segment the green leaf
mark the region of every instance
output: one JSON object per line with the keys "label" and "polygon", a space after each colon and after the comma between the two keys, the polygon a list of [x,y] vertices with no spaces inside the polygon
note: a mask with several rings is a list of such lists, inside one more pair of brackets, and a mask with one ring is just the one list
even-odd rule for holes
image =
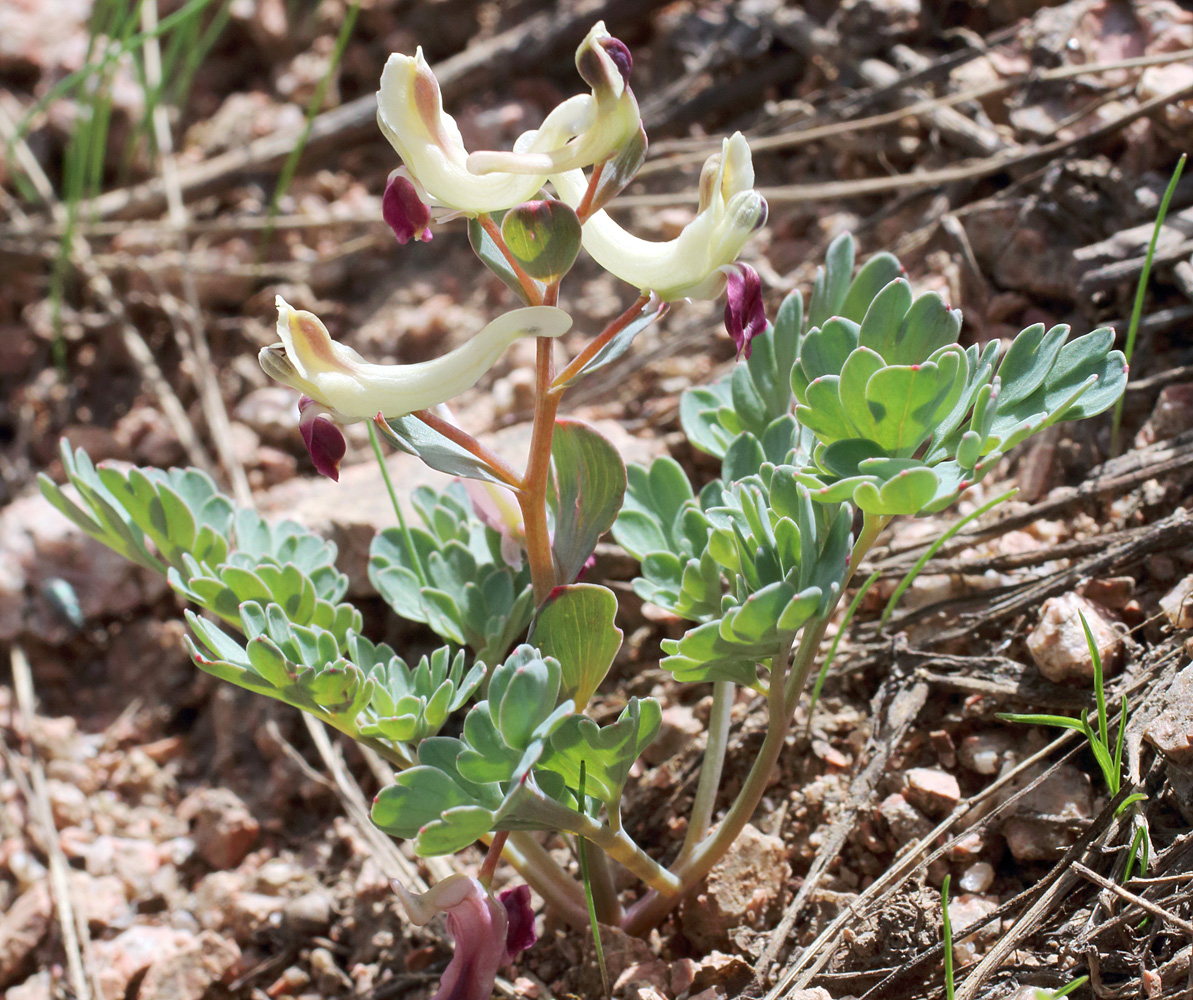
{"label": "green leaf", "polygon": [[839,235],[831,242],[826,253],[826,262],[824,268],[818,268],[808,309],[808,323],[814,327],[822,326],[829,317],[839,314],[850,286],[855,256],[854,240],[851,234],[847,232]]}
{"label": "green leaf", "polygon": [[551,736],[550,749],[539,762],[539,768],[561,775],[569,786],[578,785],[581,765],[585,767],[587,792],[614,809],[633,764],[657,734],[661,721],[661,709],[656,699],[632,697],[616,721],[601,728],[592,720],[582,715],[571,716]]}
{"label": "green leaf", "polygon": [[881,252],[870,257],[854,278],[838,311],[841,316],[855,322],[861,322],[875,297],[881,290],[903,273],[903,269],[896,257],[888,252]]}
{"label": "green leaf", "polygon": [[[494,274],[527,306],[534,305],[509,262],[496,243],[487,231],[479,218],[470,218],[468,222],[468,231],[469,241],[478,258]],[[541,302],[541,294],[546,287],[543,283],[530,279],[540,293],[536,301]]]}
{"label": "green leaf", "polygon": [[606,675],[621,644],[623,633],[614,623],[617,610],[617,597],[606,587],[582,583],[557,587],[538,612],[531,640],[544,654],[555,658],[561,664],[563,693],[576,703],[577,711],[582,710]]}
{"label": "green leaf", "polygon": [[925,359],[926,355],[900,360],[899,338],[903,321],[912,303],[913,298],[909,283],[901,278],[891,282],[879,291],[871,303],[861,323],[858,344],[879,354],[886,364],[911,364]]}
{"label": "green leaf", "polygon": [[573,582],[593,551],[600,536],[611,527],[621,507],[626,488],[626,470],[615,447],[595,430],[577,421],[559,420],[556,426],[552,450],[556,486],[555,497],[555,534],[552,547],[559,579],[565,582]]}
{"label": "green leaf", "polygon": [[375,425],[388,442],[398,450],[417,457],[429,467],[447,475],[504,485],[504,481],[492,473],[487,466],[466,449],[430,427],[413,415],[376,420]]}
{"label": "green leaf", "polygon": [[640,310],[626,325],[594,354],[592,358],[579,369],[566,381],[556,383],[556,387],[566,387],[574,384],[583,377],[614,362],[626,353],[634,340],[640,333],[666,313],[669,305],[652,293]]}

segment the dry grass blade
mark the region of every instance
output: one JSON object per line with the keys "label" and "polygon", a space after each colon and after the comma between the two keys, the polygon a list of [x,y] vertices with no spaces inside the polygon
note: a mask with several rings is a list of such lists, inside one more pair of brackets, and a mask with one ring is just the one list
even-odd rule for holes
{"label": "dry grass blade", "polygon": [[1080,862],[1073,861],[1073,869],[1085,878],[1116,896],[1158,917],[1193,938],[1193,923],[1182,919],[1152,902],[1141,897],[1093,871]]}
{"label": "dry grass blade", "polygon": [[[29,806],[41,831],[41,837],[48,859],[50,885],[59,921],[66,958],[68,981],[77,1000],[90,1000],[93,994],[93,985],[88,978],[86,957],[90,944],[87,920],[74,902],[70,878],[70,868],[62,849],[53,816],[44,770],[35,750],[31,752],[29,767]],[[31,733],[35,707],[35,699],[31,668],[23,651],[18,645],[11,649],[10,659],[16,700],[25,734]],[[13,767],[13,774],[20,773]]]}

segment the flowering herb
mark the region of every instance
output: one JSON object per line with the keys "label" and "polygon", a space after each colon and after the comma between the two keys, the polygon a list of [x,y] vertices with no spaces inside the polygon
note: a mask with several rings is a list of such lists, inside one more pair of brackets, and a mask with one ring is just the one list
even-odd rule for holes
{"label": "flowering herb", "polygon": [[[1067,326],[1026,328],[1010,345],[960,346],[961,314],[932,293],[915,296],[896,258],[881,252],[856,270],[852,237],[835,239],[808,301],[792,292],[768,323],[759,275],[738,257],[768,216],[743,135],[732,135],[701,171],[697,214],[672,241],[650,243],[621,228],[603,209],[631,181],[647,151],[626,47],[597,24],[578,48],[575,65],[590,91],[565,100],[507,151],[467,151],[421,51],[389,58],[378,94],[378,123],[401,160],[386,188],[381,210],[401,243],[427,241],[444,217],[464,216],[476,255],[521,301],[447,355],[414,365],[375,365],[334,339],[319,319],[278,299],[278,342],[259,355],[266,374],[301,393],[298,427],[317,471],[334,479],[347,451],[341,425],[369,419],[389,442],[469,484],[412,493],[419,520],[380,533],[371,547],[370,580],[399,616],[425,624],[445,645],[414,665],[366,638],[331,545],[291,522],[272,525],[232,504],[202,472],[95,468],[82,451],[62,455],[77,501],[43,477],[43,491],[79,527],[137,563],[160,572],[207,618],[188,612],[190,654],[200,669],[308,712],[385,756],[397,775],[373,803],[373,822],[426,856],[458,852],[481,840],[491,844],[480,880],[454,875],[420,896],[396,890],[415,924],[442,913],[457,947],[437,997],[487,998],[498,969],[535,940],[527,886],[493,897],[487,885],[503,856],[556,915],[581,930],[590,923],[585,889],[543,848],[533,831],[569,834],[586,848],[592,906],[599,920],[642,935],[664,918],[728,850],[763,798],[830,620],[853,574],[891,518],[942,511],[989,472],[1009,449],[1056,422],[1091,417],[1114,405],[1126,385],[1126,364],[1107,328],[1071,340]],[[662,665],[679,683],[711,685],[713,704],[703,767],[682,847],[668,866],[648,854],[622,825],[621,802],[634,764],[661,727],[656,699],[629,697],[617,718],[599,725],[586,711],[621,649],[616,594],[597,583],[581,581],[599,537],[608,531],[642,565],[636,593],[690,623],[683,637],[664,641]],[[679,414],[691,444],[721,461],[721,477],[697,492],[672,458],[626,468],[613,445],[589,426],[555,416],[568,388],[630,349],[635,336],[682,300],[721,297],[739,361],[725,379],[683,394]],[[536,337],[536,401],[529,453],[520,469],[498,457],[455,423],[443,403],[477,383],[514,339]],[[587,339],[561,371],[554,371],[553,342],[573,327],[559,290],[580,249],[639,293],[616,320]],[[767,731],[721,820],[713,822],[728,739],[728,711],[740,686],[764,696]],[[625,909],[607,867],[612,859],[644,884]]]}

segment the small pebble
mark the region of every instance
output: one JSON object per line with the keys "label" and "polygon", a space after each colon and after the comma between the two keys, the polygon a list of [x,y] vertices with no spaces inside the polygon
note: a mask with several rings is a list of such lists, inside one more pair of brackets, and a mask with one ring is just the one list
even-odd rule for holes
{"label": "small pebble", "polygon": [[968,893],[984,893],[992,885],[994,877],[994,871],[992,866],[985,862],[976,862],[965,869],[959,880],[960,887]]}

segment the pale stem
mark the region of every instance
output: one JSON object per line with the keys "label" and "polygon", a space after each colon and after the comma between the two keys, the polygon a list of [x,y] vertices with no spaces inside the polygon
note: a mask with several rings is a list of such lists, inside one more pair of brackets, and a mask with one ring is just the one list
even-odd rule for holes
{"label": "pale stem", "polygon": [[398,521],[401,532],[420,583],[425,587],[428,581],[422,563],[421,557],[416,547],[395,489],[381,447],[375,423],[371,420],[368,424],[370,440],[380,471]]}
{"label": "pale stem", "polygon": [[466,450],[481,462],[485,467],[510,488],[516,490],[521,487],[521,480],[513,469],[504,460],[487,448],[461,428],[445,420],[429,409],[416,410],[412,415],[432,429]]}
{"label": "pale stem", "polygon": [[588,871],[594,906],[599,922],[611,926],[619,925],[624,914],[619,899],[607,856],[601,851],[588,851]]}
{"label": "pale stem", "polygon": [[715,681],[713,691],[713,702],[710,713],[706,747],[703,758],[697,790],[695,795],[683,846],[678,857],[680,861],[688,857],[711,828],[717,793],[719,789],[728,741],[731,714],[736,688],[731,681]]}
{"label": "pale stem", "polygon": [[504,856],[527,883],[542,897],[549,908],[576,929],[582,931],[589,928],[588,910],[582,886],[563,871],[550,854],[528,831],[511,832],[505,847]]}
{"label": "pale stem", "polygon": [[[679,860],[670,874],[680,885],[672,896],[665,896],[657,892],[648,892],[627,913],[622,928],[629,933],[640,936],[658,923],[708,872],[727,851],[751,817],[767,788],[785,742],[791,720],[790,714],[783,710],[782,698],[783,682],[790,650],[786,649],[773,659],[769,695],[769,726],[757,756],[737,797],[713,834],[702,842],[687,858]],[[811,636],[804,634],[795,660],[812,657],[815,645]]]}

